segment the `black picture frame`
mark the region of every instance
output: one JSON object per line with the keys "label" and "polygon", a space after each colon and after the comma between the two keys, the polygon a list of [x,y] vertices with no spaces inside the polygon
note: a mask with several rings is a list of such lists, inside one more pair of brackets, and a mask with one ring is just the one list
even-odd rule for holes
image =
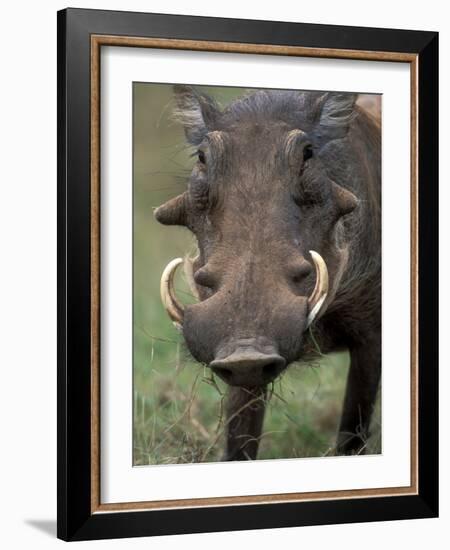
{"label": "black picture frame", "polygon": [[[66,9],[58,13],[58,366],[58,537],[65,540],[79,540],[266,528],[437,517],[438,511],[438,144],[438,33],[430,32],[184,16],[78,9]],[[91,130],[91,35],[106,35],[290,46],[360,51],[402,52],[417,55],[418,101],[417,105],[418,145],[418,338],[418,491],[415,495],[239,505],[92,513],[91,414],[91,224],[91,164],[90,134]]]}

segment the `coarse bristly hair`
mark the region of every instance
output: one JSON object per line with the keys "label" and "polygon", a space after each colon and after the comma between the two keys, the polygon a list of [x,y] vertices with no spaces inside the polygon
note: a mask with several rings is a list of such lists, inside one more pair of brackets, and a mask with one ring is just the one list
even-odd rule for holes
{"label": "coarse bristly hair", "polygon": [[174,88],[176,104],[173,114],[174,119],[184,126],[188,141],[193,145],[198,146],[202,141],[207,133],[214,130],[225,130],[236,123],[251,120],[257,121],[261,118],[285,122],[295,127],[301,127],[306,131],[310,131],[316,126],[318,138],[334,139],[344,135],[355,114],[354,106],[356,98],[354,93],[268,90],[249,91],[242,97],[232,102],[223,110],[213,98],[191,87],[177,84]]}
{"label": "coarse bristly hair", "polygon": [[199,145],[204,138],[207,132],[212,130],[216,122],[217,117],[220,113],[220,106],[213,98],[205,94],[199,92],[193,88],[183,85],[175,85],[174,90],[176,105],[173,111],[173,119],[183,125],[188,141],[193,145]]}

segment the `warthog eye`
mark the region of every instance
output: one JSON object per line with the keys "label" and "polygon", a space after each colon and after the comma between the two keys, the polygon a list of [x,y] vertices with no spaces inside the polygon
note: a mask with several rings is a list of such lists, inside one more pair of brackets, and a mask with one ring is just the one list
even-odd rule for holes
{"label": "warthog eye", "polygon": [[313,156],[313,152],[312,145],[310,144],[308,144],[304,147],[303,152],[303,161],[305,162]]}
{"label": "warthog eye", "polygon": [[198,152],[197,150],[198,159],[201,164],[206,164],[206,157],[204,152],[200,150]]}

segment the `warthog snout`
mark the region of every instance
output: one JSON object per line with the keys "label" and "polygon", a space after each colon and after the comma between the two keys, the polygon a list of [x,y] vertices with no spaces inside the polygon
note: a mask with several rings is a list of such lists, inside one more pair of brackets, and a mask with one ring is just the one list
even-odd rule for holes
{"label": "warthog snout", "polygon": [[281,372],[285,368],[286,362],[281,356],[276,353],[262,353],[253,348],[239,348],[231,354],[222,359],[216,359],[210,363],[211,370],[228,384],[234,386],[244,386],[251,387],[262,386],[274,380]]}

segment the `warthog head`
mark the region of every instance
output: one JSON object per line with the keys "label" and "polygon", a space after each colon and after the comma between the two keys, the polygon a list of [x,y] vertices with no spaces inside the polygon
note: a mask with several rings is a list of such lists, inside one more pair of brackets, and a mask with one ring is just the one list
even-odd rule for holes
{"label": "warthog head", "polygon": [[323,314],[332,299],[347,259],[347,251],[341,242],[342,218],[356,207],[357,199],[336,176],[324,160],[332,142],[345,136],[354,113],[355,94],[278,91],[258,91],[234,102],[222,112],[212,99],[186,86],[176,86],[177,115],[184,125],[187,140],[195,147],[197,157],[186,192],[156,209],[155,216],[160,223],[186,226],[196,235],[199,253],[190,267],[193,286],[200,302],[184,308],[173,291],[173,274],[181,259],[173,260],[164,271],[161,283],[162,299],[171,318],[182,330],[189,350],[198,361],[208,364],[213,371],[230,385],[253,387],[264,385],[277,377],[289,363],[299,359],[302,353],[302,336],[309,326]]}

